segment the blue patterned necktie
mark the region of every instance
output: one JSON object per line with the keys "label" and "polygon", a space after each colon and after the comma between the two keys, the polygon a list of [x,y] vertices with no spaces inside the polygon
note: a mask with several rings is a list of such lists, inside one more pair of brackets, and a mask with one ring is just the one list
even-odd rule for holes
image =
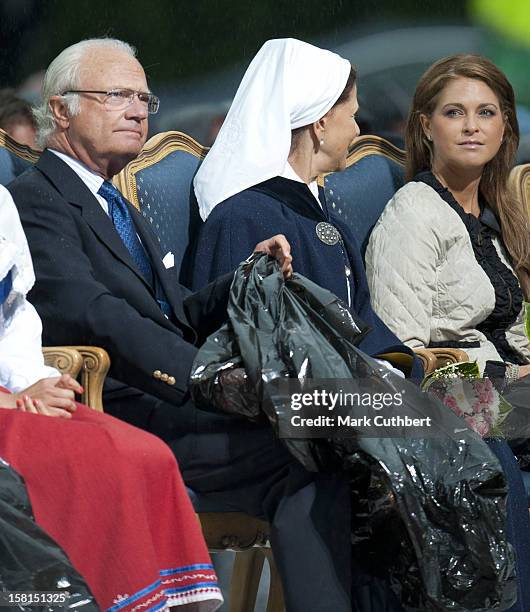
{"label": "blue patterned necktie", "polygon": [[98,191],[98,194],[102,196],[107,202],[109,207],[109,215],[117,232],[128,250],[138,269],[152,287],[153,281],[153,272],[147,255],[137,235],[133,221],[125,199],[117,189],[109,181],[104,181]]}

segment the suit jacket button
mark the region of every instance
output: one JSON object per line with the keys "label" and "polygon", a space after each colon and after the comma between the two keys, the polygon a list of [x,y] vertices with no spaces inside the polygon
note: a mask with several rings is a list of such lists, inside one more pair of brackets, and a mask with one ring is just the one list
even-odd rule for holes
{"label": "suit jacket button", "polygon": [[167,384],[173,386],[171,385],[175,385],[176,381],[176,379],[172,376],[170,376],[167,381]]}
{"label": "suit jacket button", "polygon": [[167,373],[162,373],[160,377],[160,378],[163,382],[167,382],[167,381],[169,377]]}
{"label": "suit jacket button", "polygon": [[162,375],[161,371],[159,370],[155,370],[153,373],[153,377],[156,379],[160,379]]}

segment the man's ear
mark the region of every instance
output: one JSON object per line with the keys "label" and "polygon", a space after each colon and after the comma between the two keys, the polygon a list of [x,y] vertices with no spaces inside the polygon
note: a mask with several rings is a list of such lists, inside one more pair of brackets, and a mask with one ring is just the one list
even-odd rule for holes
{"label": "man's ear", "polygon": [[431,135],[431,122],[429,116],[421,112],[420,117],[420,121],[423,131],[425,135],[428,140],[431,140],[432,136]]}
{"label": "man's ear", "polygon": [[48,104],[57,126],[63,129],[67,129],[69,127],[70,119],[68,108],[62,96],[52,96],[49,101]]}

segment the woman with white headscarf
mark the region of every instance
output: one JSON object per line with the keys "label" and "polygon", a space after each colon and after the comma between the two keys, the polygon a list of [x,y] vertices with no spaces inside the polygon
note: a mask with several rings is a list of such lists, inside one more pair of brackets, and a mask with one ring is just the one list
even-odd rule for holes
{"label": "woman with white headscarf", "polygon": [[358,109],[355,71],[349,62],[336,54],[294,39],[279,39],[266,42],[251,63],[245,74],[217,139],[201,166],[194,180],[195,191],[204,225],[199,235],[193,270],[193,285],[197,288],[233,269],[244,259],[259,239],[273,233],[283,233],[291,244],[294,270],[336,294],[372,329],[359,344],[363,351],[389,361],[406,374],[421,375],[421,368],[410,352],[372,311],[363,262],[356,242],[348,227],[328,209],[323,192],[317,185],[316,179],[320,174],[345,169],[348,148],[360,133],[354,116]]}
{"label": "woman with white headscarf", "polygon": [[[344,169],[350,144],[360,133],[354,117],[358,109],[355,72],[348,61],[335,54],[294,39],[266,41],[247,69],[219,135],[195,177],[194,186],[201,216],[205,222],[199,235],[193,267],[193,288],[198,288],[222,274],[233,270],[259,240],[278,233],[284,234],[291,245],[293,269],[336,294],[362,319],[373,328],[358,346],[367,353],[385,359],[408,375],[412,361],[411,353],[373,312],[363,263],[357,243],[349,230],[326,204],[323,190],[318,188],[316,180],[320,174]],[[518,515],[525,500],[519,477],[513,474],[513,456],[504,442],[492,448],[506,471],[510,484],[508,499],[508,535],[520,559],[527,541],[516,533],[512,516]],[[385,610],[395,604],[376,599],[374,585],[366,589],[357,588],[356,599],[359,609]]]}
{"label": "woman with white headscarf", "polygon": [[[172,452],[161,440],[132,426],[75,402],[74,394],[83,390],[75,380],[45,365],[41,348],[41,322],[36,311],[25,297],[35,280],[29,249],[14,202],[6,189],[0,185],[0,456],[24,479],[36,523],[59,544],[90,588],[100,610],[117,609],[124,612],[145,608],[161,610],[176,609],[211,612],[220,606],[222,599],[202,535]],[[0,554],[0,576],[15,575],[12,557],[31,553],[14,550]]]}

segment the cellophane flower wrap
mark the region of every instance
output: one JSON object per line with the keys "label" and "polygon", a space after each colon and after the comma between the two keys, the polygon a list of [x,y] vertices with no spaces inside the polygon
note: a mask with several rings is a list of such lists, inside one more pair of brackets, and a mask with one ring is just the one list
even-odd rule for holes
{"label": "cellophane flower wrap", "polygon": [[466,421],[467,425],[482,437],[503,437],[502,425],[512,408],[509,404],[497,390],[490,379],[480,377],[480,371],[476,361],[451,364],[436,370],[427,376],[422,383],[423,390],[435,395],[449,408]]}

